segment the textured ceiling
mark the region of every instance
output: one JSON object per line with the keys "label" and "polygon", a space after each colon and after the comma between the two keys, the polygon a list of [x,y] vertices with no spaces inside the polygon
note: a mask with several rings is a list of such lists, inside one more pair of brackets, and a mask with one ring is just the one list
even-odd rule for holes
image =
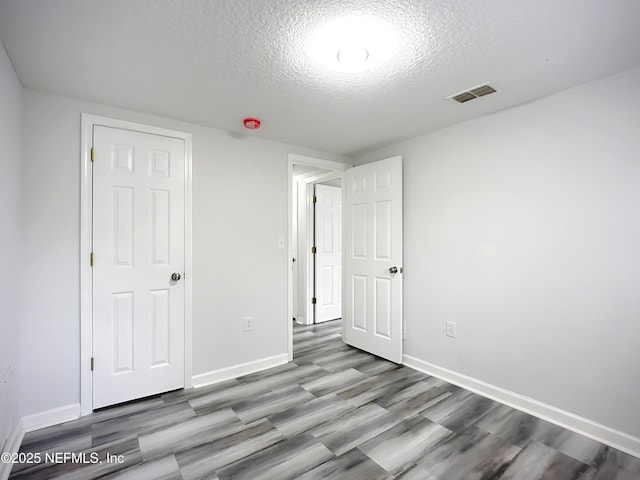
{"label": "textured ceiling", "polygon": [[[530,100],[640,64],[640,0],[629,0],[141,0],[0,0],[0,37],[24,86],[262,137],[352,155]],[[353,15],[381,19],[396,28],[400,48],[390,61],[358,75],[331,71],[314,60],[309,53],[313,33],[331,20]],[[444,98],[448,95],[490,81],[500,92],[460,106]],[[243,131],[241,120],[246,116],[256,116],[263,121],[262,128],[254,132]]]}

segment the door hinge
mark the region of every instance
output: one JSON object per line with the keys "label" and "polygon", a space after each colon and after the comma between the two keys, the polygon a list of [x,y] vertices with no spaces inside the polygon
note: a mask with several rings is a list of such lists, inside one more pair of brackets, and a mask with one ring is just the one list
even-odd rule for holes
{"label": "door hinge", "polygon": [[317,302],[317,301],[316,297],[312,297],[312,301],[311,303],[315,305]]}
{"label": "door hinge", "polygon": [[90,367],[91,371],[94,371],[94,357],[91,357],[90,363]]}
{"label": "door hinge", "polygon": [[312,203],[315,203],[313,204],[317,203],[317,197],[314,195],[312,198]]}
{"label": "door hinge", "polygon": [[94,162],[94,148],[92,147],[90,151],[90,158],[91,162]]}
{"label": "door hinge", "polygon": [[314,254],[316,254],[316,248],[314,245],[311,249],[311,253]]}
{"label": "door hinge", "polygon": [[94,255],[92,251],[90,254],[90,266],[93,267],[94,265]]}

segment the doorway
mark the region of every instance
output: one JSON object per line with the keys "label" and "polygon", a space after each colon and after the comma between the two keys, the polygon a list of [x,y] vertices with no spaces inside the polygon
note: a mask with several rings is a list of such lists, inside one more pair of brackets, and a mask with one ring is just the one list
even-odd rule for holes
{"label": "doorway", "polygon": [[342,177],[325,182],[314,184],[313,210],[314,214],[313,225],[313,243],[312,250],[314,279],[312,303],[314,307],[313,323],[320,323],[340,319],[342,315],[342,246]]}
{"label": "doorway", "polygon": [[[345,261],[342,271],[342,338],[345,343],[400,364],[403,357],[404,322],[402,316],[403,267],[402,262],[403,229],[402,224],[402,157],[397,156],[354,167],[338,163],[289,154],[289,254],[290,266],[288,273],[288,359],[293,361],[293,276],[295,271],[302,280],[295,288],[303,302],[297,304],[297,311],[305,313],[304,324],[313,324],[313,304],[307,297],[312,280],[299,276],[300,271],[310,271],[311,244],[296,238],[294,243],[293,227],[300,218],[293,219],[294,207],[298,208],[294,200],[306,207],[308,217],[311,189],[307,186],[300,202],[299,189],[293,190],[294,165],[334,171],[309,174],[310,184],[341,176],[343,191],[342,197],[343,219],[342,247]],[[296,228],[298,236],[306,231],[309,239],[308,229],[301,229],[299,223]],[[323,178],[313,179],[314,174]]]}
{"label": "doorway", "polygon": [[[342,273],[339,267],[341,255],[336,259],[332,252],[341,252],[341,218],[337,231],[332,219],[331,226],[324,230],[320,227],[322,236],[331,235],[331,242],[324,242],[329,248],[324,248],[325,277],[318,279],[316,272],[317,243],[314,201],[316,194],[316,185],[339,189],[339,204],[341,205],[342,194],[341,189],[344,172],[350,165],[299,155],[289,154],[289,250],[290,268],[288,274],[289,286],[288,316],[289,320],[289,360],[293,360],[293,322],[304,325],[316,324],[316,308],[319,298],[327,308],[322,318],[326,320],[341,318],[341,294]],[[326,214],[322,219],[326,222],[332,217]],[[334,198],[333,194],[331,203],[336,203]]]}

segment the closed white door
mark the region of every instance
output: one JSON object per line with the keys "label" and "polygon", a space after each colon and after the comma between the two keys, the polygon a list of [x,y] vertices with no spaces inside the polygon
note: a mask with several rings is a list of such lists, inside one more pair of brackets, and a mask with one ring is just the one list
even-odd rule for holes
{"label": "closed white door", "polygon": [[184,312],[185,218],[184,211],[185,149],[184,140],[128,130],[95,126],[93,133],[93,284],[93,409],[184,387]]}
{"label": "closed white door", "polygon": [[343,340],[348,344],[397,363],[402,363],[403,342],[402,291],[402,157],[395,157],[346,170],[345,190],[345,318],[343,322]]}
{"label": "closed white door", "polygon": [[315,265],[315,295],[316,299],[315,312],[315,323],[341,318],[342,301],[341,284],[342,272],[341,268],[342,204],[342,189],[338,187],[322,185],[317,184],[315,188],[315,244],[316,248]]}

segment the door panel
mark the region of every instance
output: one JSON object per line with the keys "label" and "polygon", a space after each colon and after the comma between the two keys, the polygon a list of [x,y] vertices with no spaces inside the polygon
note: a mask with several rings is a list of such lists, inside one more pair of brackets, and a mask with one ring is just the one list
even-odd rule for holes
{"label": "door panel", "polygon": [[[402,157],[395,157],[352,168],[347,170],[345,184],[345,241],[347,245],[345,259],[345,310],[347,317],[343,323],[343,338],[346,343],[397,363],[402,363],[402,169]],[[391,273],[390,268],[396,266],[399,273]]]}
{"label": "door panel", "polygon": [[375,301],[374,316],[375,334],[391,341],[392,330],[391,323],[391,306],[392,302],[391,299],[392,289],[391,280],[386,278],[375,278]]}
{"label": "door panel", "polygon": [[151,199],[151,207],[150,212],[151,227],[150,234],[151,260],[153,265],[170,265],[170,259],[170,191],[154,189],[150,191]]}
{"label": "door panel", "polygon": [[93,377],[93,409],[183,387],[184,380],[184,282],[170,280],[173,271],[184,275],[184,231],[184,173],[185,147],[182,139],[107,127],[94,126],[93,197],[93,355],[95,362]]}
{"label": "door panel", "polygon": [[170,339],[170,312],[169,307],[170,289],[159,290],[151,291],[150,302],[150,333],[152,350],[151,361],[152,366],[169,365]]}
{"label": "door panel", "polygon": [[134,216],[133,207],[133,188],[125,187],[113,187],[114,211],[114,253],[113,257],[114,261],[114,266],[129,267],[133,267],[133,220]]}
{"label": "door panel", "polygon": [[134,311],[133,313],[134,296],[134,292],[122,292],[118,293],[113,293],[113,302],[112,319],[114,342],[113,373],[133,372],[133,353],[134,349],[133,340]]}
{"label": "door panel", "polygon": [[352,244],[352,257],[355,259],[367,259],[367,204],[355,204],[351,206],[352,212],[352,242],[347,242]]}
{"label": "door panel", "polygon": [[315,185],[315,233],[316,245],[315,268],[315,294],[316,298],[315,321],[317,323],[340,318],[342,314],[341,284],[342,280],[341,263],[342,253],[341,249],[342,211],[342,188],[323,185]]}
{"label": "door panel", "polygon": [[354,274],[352,277],[353,284],[350,286],[352,287],[351,318],[353,328],[365,333],[367,332],[367,283],[368,279],[367,276]]}

